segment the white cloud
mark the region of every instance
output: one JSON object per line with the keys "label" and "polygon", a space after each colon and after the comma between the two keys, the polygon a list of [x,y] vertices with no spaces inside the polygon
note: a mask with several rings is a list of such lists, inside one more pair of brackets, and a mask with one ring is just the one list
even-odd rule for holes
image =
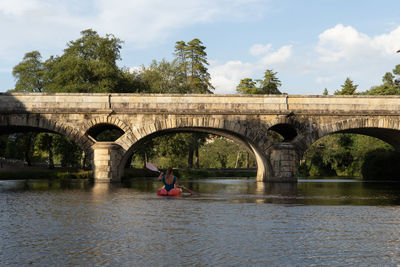
{"label": "white cloud", "polygon": [[40,6],[41,6],[39,2],[35,0],[2,0],[0,3],[0,13],[11,16],[21,16],[27,13],[40,10]]}
{"label": "white cloud", "polygon": [[220,94],[228,94],[235,93],[238,82],[243,78],[249,77],[254,71],[255,65],[251,63],[244,63],[238,60],[239,61],[229,61],[223,64],[218,64],[217,62],[213,63],[210,67],[209,72],[211,76],[211,81],[215,88],[216,88],[215,93]]}
{"label": "white cloud", "polygon": [[318,83],[323,84],[328,83],[332,81],[332,77],[316,77],[315,81]]}
{"label": "white cloud", "polygon": [[212,23],[216,21],[234,21],[242,19],[261,10],[266,6],[266,2],[262,0],[223,0],[219,1],[209,0],[200,1],[196,0],[171,0],[167,1],[157,0],[93,0],[89,1],[73,0],[60,0],[56,1],[44,0],[0,0],[0,29],[4,37],[0,42],[0,62],[10,61],[17,56],[21,59],[24,53],[35,49],[42,51],[43,47],[48,48],[50,43],[52,48],[56,48],[61,52],[67,41],[79,38],[79,32],[90,27],[102,34],[111,33],[128,43],[130,48],[156,46],[178,30],[201,24]]}
{"label": "white cloud", "polygon": [[319,55],[319,59],[323,62],[337,62],[343,60],[350,60],[362,58],[362,57],[373,58],[385,56],[393,56],[400,41],[400,26],[389,33],[373,37],[369,37],[368,35],[359,32],[351,26],[346,26],[339,24],[334,27],[326,30],[319,35],[319,40],[316,49]]}
{"label": "white cloud", "polygon": [[212,80],[212,82],[216,89],[215,93],[235,93],[236,87],[242,78],[254,78],[255,73],[260,73],[266,70],[267,68],[272,69],[286,62],[291,56],[292,45],[281,46],[277,51],[271,51],[272,45],[268,44],[266,45],[253,45],[250,49],[250,53],[257,54],[264,54],[269,51],[269,53],[254,62],[243,62],[239,60],[235,61],[228,61],[222,64],[213,61],[209,70]]}
{"label": "white cloud", "polygon": [[252,46],[249,51],[251,55],[255,56],[259,56],[260,55],[265,54],[271,49],[272,45],[273,44],[268,44],[264,45],[260,44],[256,44]]}
{"label": "white cloud", "polygon": [[95,19],[96,24],[102,29],[107,32],[112,32],[124,40],[133,42],[137,45],[142,46],[146,46],[152,42],[162,40],[179,29],[187,28],[194,25],[199,24],[211,23],[220,20],[234,20],[246,17],[265,4],[263,0],[235,0],[231,1],[225,0],[221,1],[207,0],[188,0],[184,1],[178,0],[171,0],[167,1],[157,0],[138,0],[134,1],[128,0],[101,0],[97,2],[97,9],[101,11]]}
{"label": "white cloud", "polygon": [[292,45],[285,45],[280,48],[275,52],[269,54],[262,58],[261,62],[265,65],[282,63],[286,61],[290,58],[291,54]]}

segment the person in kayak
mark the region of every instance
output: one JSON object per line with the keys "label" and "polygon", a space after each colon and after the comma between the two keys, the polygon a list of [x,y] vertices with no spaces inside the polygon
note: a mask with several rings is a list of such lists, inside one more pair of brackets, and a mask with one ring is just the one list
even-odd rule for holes
{"label": "person in kayak", "polygon": [[164,185],[163,187],[158,190],[158,194],[161,195],[168,195],[173,196],[180,195],[182,192],[181,186],[179,186],[176,175],[174,177],[173,171],[171,167],[169,167],[166,172],[166,174],[165,175],[162,171],[158,177],[158,181],[162,181]]}

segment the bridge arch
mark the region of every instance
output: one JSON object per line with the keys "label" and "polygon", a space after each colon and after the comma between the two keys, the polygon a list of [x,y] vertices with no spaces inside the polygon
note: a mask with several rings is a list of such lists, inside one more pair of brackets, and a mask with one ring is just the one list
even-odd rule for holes
{"label": "bridge arch", "polygon": [[239,121],[230,121],[221,119],[206,117],[199,117],[195,118],[171,118],[164,120],[155,122],[133,130],[132,132],[128,132],[115,142],[124,149],[118,172],[122,175],[127,161],[137,148],[149,139],[169,133],[190,132],[200,132],[213,134],[225,137],[239,143],[244,145],[255,157],[257,164],[257,180],[262,181],[271,174],[272,170],[269,162],[265,156],[265,151],[273,144],[266,135],[267,129],[255,129],[249,126],[246,122]]}
{"label": "bridge arch", "polygon": [[394,147],[398,151],[400,151],[400,120],[385,117],[379,118],[364,117],[362,118],[357,118],[347,119],[324,125],[320,128],[319,134],[317,139],[313,140],[314,142],[324,136],[329,134],[336,133],[347,133],[360,134],[369,136],[374,137],[386,142]]}
{"label": "bridge arch", "polygon": [[359,117],[357,118],[348,118],[343,120],[339,120],[329,123],[319,125],[313,124],[304,124],[304,129],[308,129],[301,132],[302,133],[291,142],[297,149],[300,160],[304,154],[310,146],[320,139],[328,135],[339,133],[361,134],[379,139],[391,145],[398,151],[400,151],[400,121],[395,119],[384,117],[380,118],[368,117]]}
{"label": "bridge arch", "polygon": [[106,116],[102,116],[94,118],[84,123],[81,127],[85,134],[90,135],[94,133],[96,133],[104,129],[110,128],[111,129],[119,129],[125,133],[131,131],[130,127],[123,121],[114,116],[110,116],[108,115]]}
{"label": "bridge arch", "polygon": [[84,132],[80,131],[73,127],[67,124],[65,124],[57,120],[53,120],[42,116],[37,114],[16,114],[7,116],[3,115],[0,118],[0,131],[8,131],[20,130],[25,131],[34,130],[32,131],[38,130],[51,133],[56,133],[65,136],[78,145],[81,149],[85,151],[88,155],[92,153],[91,147],[94,143]]}

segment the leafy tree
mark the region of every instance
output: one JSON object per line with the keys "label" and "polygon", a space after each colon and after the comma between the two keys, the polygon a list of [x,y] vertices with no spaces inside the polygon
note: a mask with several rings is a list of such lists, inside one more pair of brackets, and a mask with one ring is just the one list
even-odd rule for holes
{"label": "leafy tree", "polygon": [[245,78],[241,80],[239,84],[236,88],[237,92],[239,92],[245,94],[257,94],[260,90],[260,88],[256,86],[257,82],[250,78]]}
{"label": "leafy tree", "polygon": [[61,166],[64,167],[79,167],[82,155],[82,150],[74,143],[65,137],[60,135],[55,135],[53,141],[54,139],[54,152],[58,154],[60,157]]}
{"label": "leafy tree", "polygon": [[323,92],[323,95],[329,95],[328,89],[326,87]]}
{"label": "leafy tree", "polygon": [[395,76],[391,73],[390,72],[386,72],[382,79],[382,82],[383,80],[384,84],[387,84],[393,86],[394,84],[394,80]]}
{"label": "leafy tree", "polygon": [[376,180],[377,179],[390,179],[397,178],[400,172],[400,168],[398,164],[400,158],[400,154],[397,152],[384,149],[380,148],[380,149],[373,150],[368,152],[365,157],[365,160],[362,165],[362,172],[363,178],[368,180],[372,179]]}
{"label": "leafy tree", "polygon": [[250,94],[283,94],[277,89],[281,86],[281,82],[276,76],[277,72],[273,72],[271,69],[267,69],[264,74],[264,79],[258,79],[254,81],[254,80],[250,78],[246,78],[242,79],[236,89],[237,93]]}
{"label": "leafy tree", "polygon": [[341,85],[342,89],[338,91],[335,91],[334,95],[354,95],[355,93],[356,88],[357,90],[358,85],[354,85],[352,80],[348,77],[347,77],[343,85]]}
{"label": "leafy tree", "polygon": [[247,164],[253,166],[255,163],[253,158],[247,159],[248,152],[238,144],[228,139],[222,137],[216,136],[211,136],[203,146],[199,149],[200,157],[204,159],[201,161],[200,168],[245,168]]}
{"label": "leafy tree", "polygon": [[399,93],[395,86],[391,85],[388,83],[384,83],[384,84],[377,86],[371,87],[370,90],[367,91],[363,94],[370,95],[398,95]]}
{"label": "leafy tree", "polygon": [[46,70],[45,75],[46,84],[45,89],[49,92],[110,92],[133,91],[133,88],[128,87],[129,82],[125,80],[127,74],[117,67],[116,61],[120,59],[120,52],[122,41],[112,35],[108,34],[104,37],[100,37],[96,31],[89,29],[81,32],[82,37],[75,41],[70,41],[62,56],[50,57],[45,63]]}
{"label": "leafy tree", "polygon": [[44,83],[43,78],[44,72],[44,68],[40,53],[37,51],[33,51],[25,54],[23,60],[17,65],[13,68],[12,73],[16,80],[15,91],[32,92],[44,92]]}
{"label": "leafy tree", "polygon": [[398,66],[397,64],[393,70],[393,74],[398,75],[400,75],[400,64],[398,64]]}
{"label": "leafy tree", "polygon": [[46,151],[48,154],[48,167],[50,168],[54,168],[53,151],[53,134],[43,133],[39,133],[38,136],[37,140],[39,149]]}
{"label": "leafy tree", "polygon": [[177,77],[176,66],[175,61],[171,62],[164,60],[158,62],[154,60],[149,66],[142,66],[142,68],[138,74],[140,78],[142,85],[143,91],[150,93],[184,93],[176,78]]}

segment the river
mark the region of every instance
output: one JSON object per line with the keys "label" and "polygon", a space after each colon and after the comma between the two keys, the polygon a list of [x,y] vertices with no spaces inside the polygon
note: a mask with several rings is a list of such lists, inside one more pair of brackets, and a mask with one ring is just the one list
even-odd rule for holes
{"label": "river", "polygon": [[46,181],[0,181],[0,261],[2,266],[251,266],[398,266],[400,259],[400,183],[386,182],[363,182],[352,180],[300,180],[298,184],[270,184],[258,183],[251,179],[203,179],[184,181],[184,185],[199,194],[191,196],[187,194],[181,197],[159,197],[155,193],[160,184],[152,179],[136,179],[121,185],[90,184],[85,182],[66,183]]}

